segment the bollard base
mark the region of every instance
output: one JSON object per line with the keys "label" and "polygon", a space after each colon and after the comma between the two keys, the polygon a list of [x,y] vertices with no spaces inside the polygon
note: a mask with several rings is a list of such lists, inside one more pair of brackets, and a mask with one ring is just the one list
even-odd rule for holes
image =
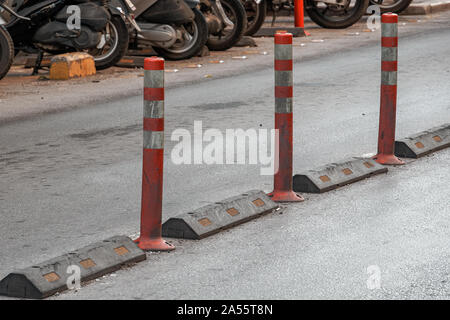
{"label": "bollard base", "polygon": [[373,157],[373,159],[378,163],[385,165],[401,165],[405,164],[405,162],[394,155],[379,154]]}
{"label": "bollard base", "polygon": [[272,201],[277,202],[300,202],[304,201],[304,198],[298,194],[292,191],[274,191],[268,194]]}
{"label": "bollard base", "polygon": [[170,251],[175,250],[175,246],[167,242],[163,239],[162,238],[156,239],[143,239],[139,238],[134,241],[138,246],[141,249],[147,251]]}

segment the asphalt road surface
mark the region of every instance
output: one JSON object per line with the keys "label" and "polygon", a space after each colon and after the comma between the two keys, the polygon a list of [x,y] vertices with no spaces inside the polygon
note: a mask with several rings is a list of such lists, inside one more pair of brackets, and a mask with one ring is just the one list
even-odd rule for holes
{"label": "asphalt road surface", "polygon": [[[282,215],[273,214],[201,241],[174,241],[178,250],[168,254],[149,254],[149,259],[129,270],[123,270],[84,287],[80,291],[62,294],[58,298],[143,298],[147,299],[240,298],[450,298],[449,239],[450,152],[445,150],[360,183],[321,195],[307,195],[304,203],[289,206]],[[25,267],[116,234],[134,235],[139,229],[142,137],[142,97],[138,96],[105,104],[35,118],[1,126],[0,211],[1,216],[0,277],[14,269]],[[172,130],[182,128],[192,131],[194,121],[202,121],[204,129],[273,128],[273,69],[267,69],[167,90],[166,95],[166,129],[163,219],[253,189],[272,190],[272,176],[261,176],[259,165],[175,165],[169,159],[175,142],[169,140]],[[325,54],[316,59],[295,63],[294,152],[294,171],[298,172],[353,156],[367,155],[376,151],[378,127],[380,67],[379,43]],[[419,32],[402,39],[399,54],[397,137],[403,137],[450,121],[449,85],[450,81],[450,22],[431,32]],[[381,270],[381,288],[372,290],[367,287],[368,269],[371,265]]]}

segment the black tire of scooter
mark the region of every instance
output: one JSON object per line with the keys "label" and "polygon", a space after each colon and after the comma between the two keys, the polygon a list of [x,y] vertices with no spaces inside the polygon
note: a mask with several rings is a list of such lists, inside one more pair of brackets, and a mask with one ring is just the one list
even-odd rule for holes
{"label": "black tire of scooter", "polygon": [[264,22],[267,14],[267,2],[266,0],[262,0],[258,5],[258,13],[256,17],[254,19],[256,20],[251,24],[248,23],[246,31],[244,33],[245,36],[251,36],[255,34],[260,29]]}
{"label": "black tire of scooter", "polygon": [[117,31],[118,35],[118,43],[116,48],[112,54],[106,58],[101,60],[95,60],[95,65],[97,70],[101,70],[106,69],[115,65],[119,62],[126,53],[128,48],[129,39],[129,35],[127,25],[120,16],[112,16],[111,22],[115,27]]}
{"label": "black tire of scooter", "polygon": [[229,35],[224,39],[211,39],[211,37],[208,39],[207,44],[208,48],[213,51],[220,51],[229,49],[233,46],[241,39],[246,28],[247,23],[247,19],[245,10],[241,0],[221,0],[221,2],[226,3],[226,5],[234,11],[235,19],[235,27],[232,32],[233,33]]}
{"label": "black tire of scooter", "polygon": [[188,50],[180,53],[176,53],[165,50],[164,48],[154,47],[153,48],[159,55],[166,59],[171,60],[179,60],[188,59],[195,56],[202,50],[206,43],[208,39],[208,26],[205,18],[199,9],[193,7],[193,11],[195,15],[194,22],[197,26],[198,33],[198,37],[195,44]]}
{"label": "black tire of scooter", "polygon": [[352,16],[345,20],[339,21],[333,21],[326,18],[319,14],[317,10],[314,5],[314,0],[305,0],[305,9],[308,15],[311,19],[313,21],[320,26],[324,28],[337,29],[341,29],[346,28],[358,22],[365,13],[369,4],[369,0],[356,0],[357,4],[356,10]]}
{"label": "black tire of scooter", "polygon": [[[410,5],[413,0],[401,0],[394,4],[395,5],[385,7],[381,6],[380,5],[381,13],[393,12],[391,13],[399,13],[403,11]],[[371,1],[370,4],[377,5],[377,3]]]}
{"label": "black tire of scooter", "polygon": [[8,32],[4,26],[0,26],[0,79],[2,79],[8,72],[12,64],[14,57],[14,44]]}

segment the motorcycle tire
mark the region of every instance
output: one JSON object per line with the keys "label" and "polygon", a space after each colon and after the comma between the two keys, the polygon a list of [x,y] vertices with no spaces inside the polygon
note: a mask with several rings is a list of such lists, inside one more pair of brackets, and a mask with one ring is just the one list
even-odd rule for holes
{"label": "motorcycle tire", "polygon": [[399,0],[390,5],[388,4],[381,4],[375,0],[370,0],[370,4],[373,5],[377,5],[381,8],[381,13],[393,12],[391,13],[399,13],[405,10],[410,5],[413,0]]}
{"label": "motorcycle tire", "polygon": [[111,25],[115,31],[117,39],[111,52],[105,56],[93,54],[89,51],[87,52],[93,55],[96,68],[98,70],[106,69],[113,66],[119,62],[126,53],[128,48],[129,39],[129,35],[127,25],[120,16],[112,16],[110,21]]}
{"label": "motorcycle tire", "polygon": [[[253,0],[241,0],[243,3],[246,10],[247,16],[247,28],[243,35],[247,36],[251,36],[255,34],[260,29],[264,22],[267,14],[267,0],[261,0],[259,4],[256,4],[255,8],[252,8],[251,11],[252,13],[250,15],[250,5],[255,5]],[[255,11],[254,13],[253,15],[253,11]]]}
{"label": "motorcycle tire", "polygon": [[313,0],[305,0],[305,9],[308,15],[315,23],[324,28],[339,29],[346,28],[358,22],[365,13],[369,4],[369,0],[356,0],[355,7],[351,10],[354,10],[348,18],[344,19],[332,19],[329,17],[322,15],[315,5],[317,1]]}
{"label": "motorcycle tire", "polygon": [[0,26],[0,79],[2,79],[8,72],[12,64],[14,56],[14,44],[8,32],[4,26]]}
{"label": "motorcycle tire", "polygon": [[192,8],[195,15],[194,21],[189,23],[191,26],[187,24],[183,26],[187,25],[188,29],[194,28],[196,30],[190,30],[195,33],[194,35],[195,37],[192,42],[187,48],[179,48],[176,43],[171,48],[152,47],[156,52],[163,57],[169,60],[179,60],[188,59],[194,56],[200,52],[205,45],[208,39],[208,28],[206,20],[202,13],[196,8]]}
{"label": "motorcycle tire", "polygon": [[225,12],[232,15],[227,17],[234,23],[234,26],[230,33],[223,36],[217,38],[210,34],[207,43],[208,48],[213,51],[217,51],[226,50],[232,47],[241,39],[246,28],[247,23],[247,19],[245,10],[241,0],[221,0],[221,2]]}

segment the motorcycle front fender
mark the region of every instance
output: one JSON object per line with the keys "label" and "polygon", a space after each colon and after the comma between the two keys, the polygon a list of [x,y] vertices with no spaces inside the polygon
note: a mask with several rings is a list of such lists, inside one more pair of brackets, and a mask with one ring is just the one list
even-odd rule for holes
{"label": "motorcycle front fender", "polygon": [[108,8],[112,15],[126,15],[130,14],[130,11],[134,11],[128,7],[125,3],[119,0],[110,0],[108,4]]}
{"label": "motorcycle front fender", "polygon": [[127,14],[128,13],[124,12],[122,8],[115,7],[110,4],[108,7],[108,11],[109,10],[111,15],[116,16],[123,16]]}
{"label": "motorcycle front fender", "polygon": [[[164,24],[173,24],[178,25],[186,23],[191,21],[195,18],[195,14],[185,0],[160,0],[150,7],[141,15],[137,17],[137,21],[140,21],[142,19],[147,21],[145,22]],[[188,0],[193,1],[197,4],[199,3],[198,0]]]}

